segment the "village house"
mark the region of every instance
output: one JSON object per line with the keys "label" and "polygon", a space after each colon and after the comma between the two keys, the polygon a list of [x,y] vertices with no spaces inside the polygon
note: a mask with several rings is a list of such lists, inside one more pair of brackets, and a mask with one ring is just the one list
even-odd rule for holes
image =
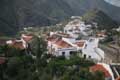
{"label": "village house", "polygon": [[100,31],[102,32],[97,32],[96,37],[100,39],[100,40],[104,40],[107,36],[105,31]]}
{"label": "village house", "polygon": [[90,58],[96,61],[103,61],[104,59],[104,51],[102,50],[98,47],[99,41],[99,40],[100,39],[96,38],[91,37],[91,39],[90,37],[88,41],[87,39],[86,47],[83,49],[82,50],[84,54],[84,57]]}
{"label": "village house", "polygon": [[48,40],[48,47],[49,53],[55,55],[56,56],[60,56],[65,55],[63,56],[69,57],[70,55],[70,53],[71,55],[73,51],[76,51],[76,49],[71,45],[67,43],[67,42],[60,38],[56,38],[52,36],[53,37],[50,37],[46,40]]}
{"label": "village house", "polygon": [[99,71],[103,72],[105,77],[105,80],[115,80],[113,73],[110,67],[110,65],[103,63],[97,63],[97,64],[91,67],[90,68],[90,72],[94,72]]}
{"label": "village house", "polygon": [[7,45],[13,47],[17,49],[21,49],[22,50],[26,48],[26,44],[23,44],[22,40],[10,40],[5,43],[9,44]]}
{"label": "village house", "polygon": [[27,50],[30,48],[29,45],[30,47],[29,42],[32,40],[33,36],[34,35],[28,34],[22,34],[20,39],[15,39],[6,41],[6,44],[9,46],[13,47],[17,49],[24,50],[25,50],[28,54],[30,50]]}

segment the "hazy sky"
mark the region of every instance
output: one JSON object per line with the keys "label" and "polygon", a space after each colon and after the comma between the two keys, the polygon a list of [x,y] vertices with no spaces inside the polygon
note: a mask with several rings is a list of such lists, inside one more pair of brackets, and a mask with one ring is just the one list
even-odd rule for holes
{"label": "hazy sky", "polygon": [[120,0],[104,0],[107,2],[118,7],[120,7]]}

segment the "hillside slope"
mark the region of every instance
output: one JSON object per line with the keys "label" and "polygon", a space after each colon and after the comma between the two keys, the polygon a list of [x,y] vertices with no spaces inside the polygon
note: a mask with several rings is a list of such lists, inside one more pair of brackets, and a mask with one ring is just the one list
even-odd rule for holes
{"label": "hillside slope", "polygon": [[99,27],[97,28],[101,29],[105,29],[108,30],[113,28],[118,27],[118,23],[107,15],[102,11],[98,10],[93,10],[89,11],[85,14],[83,16],[83,20],[87,22],[97,22]]}
{"label": "hillside slope", "polygon": [[4,34],[5,32],[7,35],[11,35],[15,33],[13,32],[17,32],[18,28],[19,27],[16,27],[18,22],[17,21],[16,14],[13,3],[15,2],[12,0],[0,0],[0,35]]}
{"label": "hillside slope", "polygon": [[103,0],[0,0],[0,34],[4,34],[4,33],[8,35],[9,34],[15,34],[18,30],[24,28],[22,27],[31,26],[42,26],[54,24],[67,18],[74,15],[80,16],[87,12],[89,10],[95,9],[96,8],[102,11],[107,15],[111,17],[113,19],[119,22],[120,22],[120,15],[119,17],[120,12],[120,8],[118,7],[116,7],[108,3]]}

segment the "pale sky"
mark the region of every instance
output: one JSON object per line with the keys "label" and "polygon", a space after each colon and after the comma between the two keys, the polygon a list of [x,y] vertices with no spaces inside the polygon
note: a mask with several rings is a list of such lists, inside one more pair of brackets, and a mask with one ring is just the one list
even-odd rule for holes
{"label": "pale sky", "polygon": [[120,0],[104,0],[107,2],[118,7],[120,7]]}

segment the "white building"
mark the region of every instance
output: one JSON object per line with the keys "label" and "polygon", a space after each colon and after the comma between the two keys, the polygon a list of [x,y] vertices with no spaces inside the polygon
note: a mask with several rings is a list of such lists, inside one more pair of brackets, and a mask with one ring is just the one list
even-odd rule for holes
{"label": "white building", "polygon": [[97,38],[91,38],[88,40],[77,40],[73,38],[57,37],[54,33],[52,36],[48,37],[48,47],[49,53],[54,55],[56,56],[60,56],[64,55],[68,58],[71,54],[80,53],[76,55],[81,55],[79,56],[89,59],[87,58],[94,59],[96,61],[100,61],[104,60],[104,51],[103,51],[99,48],[98,47],[99,39]]}
{"label": "white building", "polygon": [[64,29],[64,32],[71,35],[72,37],[76,38],[81,34],[85,35],[86,37],[88,35],[86,31],[89,31],[91,29],[91,25],[85,25],[85,22],[84,22],[79,19],[76,19],[72,21],[67,24]]}
{"label": "white building", "polygon": [[116,29],[119,33],[120,31],[120,27]]}
{"label": "white building", "polygon": [[84,55],[84,57],[90,58],[96,60],[96,61],[100,61],[104,60],[104,51],[99,48],[98,49],[99,39],[97,38],[90,38],[87,42],[86,46],[83,50],[82,48],[82,51]]}
{"label": "white building", "polygon": [[46,39],[48,40],[48,47],[49,53],[54,55],[57,56],[62,56],[63,55],[67,57],[68,59],[69,57],[73,52],[77,51],[77,49],[70,44],[65,41],[64,39],[54,38],[53,37],[51,38]]}
{"label": "white building", "polygon": [[29,34],[28,35],[26,34],[22,34],[21,37],[21,39],[17,40],[19,39],[15,39],[6,41],[6,44],[15,48],[23,50],[28,48],[29,44],[28,46],[29,40],[30,42],[33,38],[33,35]]}

